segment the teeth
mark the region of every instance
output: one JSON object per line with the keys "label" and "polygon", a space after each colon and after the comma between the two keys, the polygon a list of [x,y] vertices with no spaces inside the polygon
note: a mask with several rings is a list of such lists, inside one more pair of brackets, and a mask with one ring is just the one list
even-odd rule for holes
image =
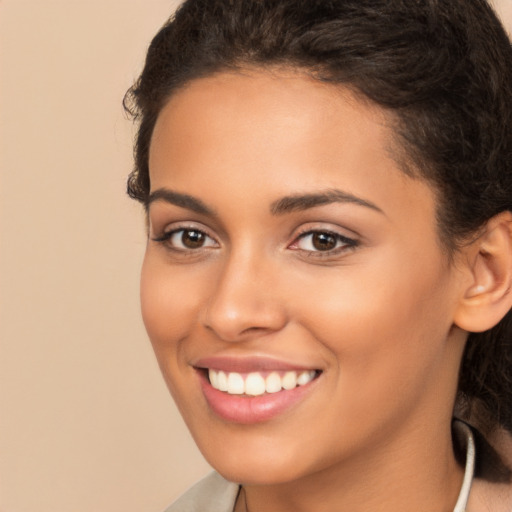
{"label": "teeth", "polygon": [[209,379],[212,385],[215,389],[219,389],[219,376],[218,378],[219,372],[215,372],[211,370],[209,372]]}
{"label": "teeth", "polygon": [[316,376],[315,370],[298,372],[294,371],[288,371],[282,374],[276,371],[272,372],[265,377],[258,372],[254,372],[247,374],[232,372],[227,373],[223,371],[209,369],[208,373],[211,385],[216,389],[235,395],[239,395],[244,394],[254,396],[258,396],[267,393],[275,393],[283,390],[290,390],[298,386],[302,386],[310,382]]}
{"label": "teeth", "polygon": [[215,389],[219,389],[221,391],[227,391],[228,389],[228,383],[227,376],[223,371],[219,371],[218,373],[217,379],[218,387]]}
{"label": "teeth", "polygon": [[245,388],[244,384],[244,380],[241,374],[232,372],[228,374],[227,383],[227,390],[228,394],[244,394]]}
{"label": "teeth", "polygon": [[315,376],[316,372],[314,371],[304,371],[299,374],[297,378],[297,385],[301,386],[306,384],[312,380]]}
{"label": "teeth", "polygon": [[262,376],[258,373],[250,373],[247,377],[245,381],[245,393],[249,395],[257,396],[258,395],[262,395],[266,391],[265,381]]}
{"label": "teeth", "polygon": [[290,371],[292,372],[287,372],[282,379],[282,386],[285,390],[289,390],[295,388],[297,385],[297,376],[296,372]]}
{"label": "teeth", "polygon": [[269,393],[274,393],[280,391],[281,391],[282,387],[281,379],[278,373],[276,372],[271,372],[267,377],[265,383],[266,381],[266,392]]}

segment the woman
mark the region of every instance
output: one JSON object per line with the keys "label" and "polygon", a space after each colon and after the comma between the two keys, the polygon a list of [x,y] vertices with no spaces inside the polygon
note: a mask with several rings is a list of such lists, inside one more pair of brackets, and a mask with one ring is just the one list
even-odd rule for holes
{"label": "woman", "polygon": [[[512,429],[510,370],[512,286],[512,54],[507,37],[489,6],[482,0],[332,0],[188,0],[153,39],[141,77],[127,96],[127,106],[140,122],[135,155],[137,164],[127,187],[130,195],[145,204],[148,223],[148,244],[142,272],[141,291],[143,318],[164,378],[199,448],[216,471],[171,507],[171,511],[446,511],[510,510],[505,483],[511,472],[479,433],[453,418],[455,402],[467,419],[477,403],[490,419],[488,427]],[[477,479],[470,494],[475,462]]]}

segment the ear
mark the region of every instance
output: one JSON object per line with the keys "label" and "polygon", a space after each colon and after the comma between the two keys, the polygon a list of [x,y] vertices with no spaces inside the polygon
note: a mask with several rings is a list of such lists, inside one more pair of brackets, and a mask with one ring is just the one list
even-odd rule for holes
{"label": "ear", "polygon": [[512,307],[512,212],[507,211],[499,214],[488,221],[481,235],[464,251],[468,258],[466,263],[469,274],[469,285],[464,285],[463,293],[454,318],[454,323],[463,330],[470,332],[483,332],[497,325]]}

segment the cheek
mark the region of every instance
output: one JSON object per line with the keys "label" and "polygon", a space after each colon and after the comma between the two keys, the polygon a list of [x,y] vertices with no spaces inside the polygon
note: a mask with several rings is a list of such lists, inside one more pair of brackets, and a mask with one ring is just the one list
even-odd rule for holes
{"label": "cheek", "polygon": [[169,335],[168,328],[174,324],[170,319],[175,313],[175,306],[173,298],[173,286],[171,282],[163,276],[159,270],[158,265],[151,261],[151,258],[146,254],[143,265],[141,275],[141,284],[140,286],[142,317],[151,342],[156,346],[162,343]]}
{"label": "cheek", "polygon": [[143,263],[141,275],[141,304],[143,321],[158,358],[162,351],[176,350],[180,342],[186,335],[193,320],[196,316],[201,296],[198,280],[181,271],[179,267],[167,265],[161,258],[157,257],[148,249]]}
{"label": "cheek", "polygon": [[[359,272],[356,266],[343,268],[303,284],[302,296],[308,298],[297,305],[303,313],[295,316],[303,318],[306,327],[330,353],[339,374],[340,383],[362,395],[408,383],[409,391],[419,392],[422,385],[442,362],[444,347],[452,323],[450,313],[451,294],[449,289],[450,273],[443,266],[439,258],[422,260],[401,257],[397,254],[391,254],[364,267],[364,273]],[[428,261],[437,261],[436,265],[429,265]]]}
{"label": "cheek", "polygon": [[200,281],[190,278],[190,273],[185,272],[178,266],[170,266],[160,255],[156,255],[149,249],[143,263],[141,275],[141,304],[143,321],[161,371],[168,388],[183,416],[186,417],[188,409],[182,398],[191,394],[186,383],[190,376],[191,369],[187,362],[187,347],[191,332],[197,320],[201,299],[201,290]]}

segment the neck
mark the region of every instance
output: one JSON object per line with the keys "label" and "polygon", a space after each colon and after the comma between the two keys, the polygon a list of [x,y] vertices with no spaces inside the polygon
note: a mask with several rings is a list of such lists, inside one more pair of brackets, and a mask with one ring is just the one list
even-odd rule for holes
{"label": "neck", "polygon": [[451,512],[457,499],[462,481],[463,469],[458,466],[454,458],[450,428],[433,429],[431,425],[427,428],[413,428],[407,437],[398,433],[393,440],[380,447],[374,447],[371,453],[366,453],[295,481],[275,485],[255,486],[245,485],[236,512],[300,512],[304,511],[329,512],[349,511],[354,512],[409,512],[416,509],[425,512]]}

